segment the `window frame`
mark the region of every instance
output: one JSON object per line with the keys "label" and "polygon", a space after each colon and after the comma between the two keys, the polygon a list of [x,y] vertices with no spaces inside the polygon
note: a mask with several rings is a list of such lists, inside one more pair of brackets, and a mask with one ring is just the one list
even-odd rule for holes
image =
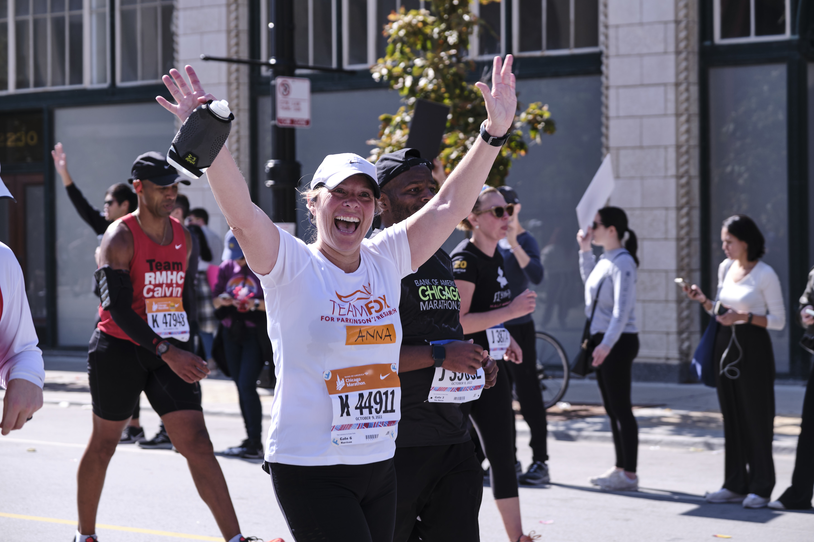
{"label": "window frame", "polygon": [[[260,43],[261,59],[268,61],[271,57],[270,50],[270,34],[268,25],[272,22],[269,8],[270,0],[265,0],[260,2],[260,20],[263,21],[260,30]],[[336,0],[331,1],[331,16],[332,32],[331,45],[332,49],[331,56],[331,64],[325,67],[336,68],[338,63],[338,44],[337,40],[338,26],[338,12]],[[314,59],[314,33],[313,29],[314,19],[313,0],[296,0],[308,2],[308,64],[315,66]],[[270,69],[265,66],[261,68],[261,75],[270,76]],[[314,73],[314,70],[302,70],[306,73]]]}
{"label": "window frame", "polygon": [[[480,47],[480,43],[478,30],[479,26],[475,28],[470,36],[469,50],[468,52],[471,58],[475,60],[491,60],[495,55],[491,53],[482,54],[478,54]],[[500,49],[499,54],[502,58],[506,53],[506,1],[502,0],[498,2],[500,6],[500,33],[499,37],[500,43]],[[470,9],[473,14],[480,19],[480,13],[481,5],[479,0],[470,0]],[[516,18],[514,14],[517,9],[513,10],[512,19]],[[516,3],[519,0],[511,0]]]}
{"label": "window frame", "polygon": [[[574,47],[575,33],[575,0],[569,0],[569,48],[563,49],[552,49],[550,50],[545,48],[546,41],[547,5],[548,0],[538,0],[542,5],[542,18],[541,22],[542,30],[542,43],[543,49],[536,51],[520,51],[520,8],[519,4],[520,0],[512,0],[512,47],[514,56],[521,57],[558,56],[599,52],[601,49],[599,45],[592,47]],[[601,27],[602,22],[601,14],[597,19],[597,43],[600,43]],[[598,9],[602,9],[598,1]]]}
{"label": "window frame", "polygon": [[[156,79],[139,79],[132,81],[121,81],[121,68],[122,64],[121,57],[122,50],[121,31],[121,17],[122,11],[121,0],[115,0],[115,31],[116,35],[115,52],[115,86],[126,87],[148,85],[152,85],[161,82],[161,68],[159,67],[159,77]],[[158,52],[163,55],[162,30],[163,17],[162,8],[164,4],[164,0],[144,0],[158,5],[158,30],[157,35],[159,40],[158,45]],[[138,40],[137,50],[139,55],[137,70],[141,71],[142,50],[141,49],[141,8],[142,4],[138,3],[135,10],[138,14],[137,30]],[[172,0],[165,5],[173,5],[174,14],[178,10],[177,0]]]}
{"label": "window frame", "polygon": [[[39,87],[17,88],[17,69],[16,24],[17,20],[16,5],[15,0],[9,0],[5,19],[7,26],[7,67],[8,89],[0,89],[0,96],[5,96],[17,94],[46,92],[86,88],[103,88],[110,85],[110,36],[109,25],[110,17],[108,4],[96,9],[91,8],[91,0],[83,0],[82,11],[82,62],[79,68],[82,72],[82,82],[77,84],[49,85]],[[93,40],[91,24],[91,15],[101,11],[107,14],[105,18],[107,27],[105,33],[106,61],[105,71],[106,75],[106,83],[91,83],[91,50],[90,46]],[[26,17],[31,21],[36,18],[43,18],[49,22],[47,36],[49,45],[46,47],[48,79],[51,77],[51,33],[50,20],[53,12],[49,11],[45,14],[30,14]],[[71,11],[67,9],[64,13],[66,28],[66,68],[65,80],[70,82],[69,49],[67,45],[69,38],[69,23]],[[30,32],[29,43],[32,53],[32,62],[34,57],[33,32]]]}
{"label": "window frame", "polygon": [[755,0],[749,0],[750,6],[750,36],[746,37],[728,38],[721,38],[721,0],[713,0],[713,39],[715,44],[728,44],[747,43],[789,40],[792,35],[791,18],[792,20],[791,5],[791,0],[785,0],[786,20],[786,24],[785,33],[765,36],[755,36]]}

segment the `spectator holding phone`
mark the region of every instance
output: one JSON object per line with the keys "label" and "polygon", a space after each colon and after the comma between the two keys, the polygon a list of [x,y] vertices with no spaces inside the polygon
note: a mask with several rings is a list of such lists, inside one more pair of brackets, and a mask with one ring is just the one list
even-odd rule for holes
{"label": "spectator holding phone", "polygon": [[723,222],[721,233],[722,248],[727,258],[718,266],[718,303],[714,303],[695,285],[682,287],[689,298],[699,302],[721,325],[716,336],[713,360],[720,360],[717,391],[724,423],[725,445],[725,474],[723,488],[707,494],[706,501],[712,503],[740,503],[746,508],[761,508],[767,506],[775,483],[775,473],[772,455],[773,425],[775,410],[774,392],[775,364],[769,330],[782,330],[785,325],[785,309],[779,280],[774,270],[760,259],[765,253],[765,239],[754,221],[745,215],[733,215]]}
{"label": "spectator holding phone", "polygon": [[264,365],[259,334],[265,332],[266,319],[264,294],[259,280],[249,267],[243,252],[231,230],[226,237],[227,259],[220,265],[217,282],[213,292],[216,315],[221,321],[225,354],[230,375],[237,385],[240,406],[248,437],[239,445],[228,449],[218,455],[251,459],[263,459],[263,447],[261,439],[262,407],[257,389],[257,381]]}
{"label": "spectator holding phone", "polygon": [[[792,485],[776,500],[769,503],[770,508],[780,510],[807,510],[811,508],[811,503],[814,493],[814,371],[811,371],[804,398],[801,425],[801,430],[798,440],[795,465],[792,477]],[[806,330],[806,339],[814,335],[814,267],[809,271],[806,289],[799,301],[798,321]],[[808,342],[806,349],[811,348]]]}

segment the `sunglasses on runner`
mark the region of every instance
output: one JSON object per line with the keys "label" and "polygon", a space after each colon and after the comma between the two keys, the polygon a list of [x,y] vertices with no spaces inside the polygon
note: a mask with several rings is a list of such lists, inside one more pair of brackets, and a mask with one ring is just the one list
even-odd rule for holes
{"label": "sunglasses on runner", "polygon": [[104,205],[112,206],[117,201],[114,199],[108,199],[104,200]]}
{"label": "sunglasses on runner", "polygon": [[594,221],[592,224],[592,229],[595,230],[600,226],[604,226],[602,223]]}
{"label": "sunglasses on runner", "polygon": [[503,217],[504,213],[508,216],[512,216],[514,211],[514,204],[509,204],[504,207],[502,206],[493,207],[493,208],[481,211],[477,214],[491,213],[495,217],[499,219]]}

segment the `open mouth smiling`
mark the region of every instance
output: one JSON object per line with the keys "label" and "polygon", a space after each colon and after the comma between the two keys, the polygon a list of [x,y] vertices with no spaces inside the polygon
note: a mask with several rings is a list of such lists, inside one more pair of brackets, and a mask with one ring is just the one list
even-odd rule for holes
{"label": "open mouth smiling", "polygon": [[360,224],[360,220],[358,217],[346,216],[339,216],[334,219],[334,223],[339,232],[346,234],[351,234],[355,233],[358,228]]}

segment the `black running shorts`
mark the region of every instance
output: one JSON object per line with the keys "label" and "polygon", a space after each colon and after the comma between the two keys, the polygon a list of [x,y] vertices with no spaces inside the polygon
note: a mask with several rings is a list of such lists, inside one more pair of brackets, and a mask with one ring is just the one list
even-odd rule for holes
{"label": "black running shorts", "polygon": [[[202,410],[200,383],[190,384],[181,379],[163,360],[132,342],[113,337],[95,328],[89,344],[88,373],[94,414],[105,420],[120,421],[130,418],[143,390],[153,408],[160,416],[180,410]],[[172,341],[177,347],[178,342]]]}

